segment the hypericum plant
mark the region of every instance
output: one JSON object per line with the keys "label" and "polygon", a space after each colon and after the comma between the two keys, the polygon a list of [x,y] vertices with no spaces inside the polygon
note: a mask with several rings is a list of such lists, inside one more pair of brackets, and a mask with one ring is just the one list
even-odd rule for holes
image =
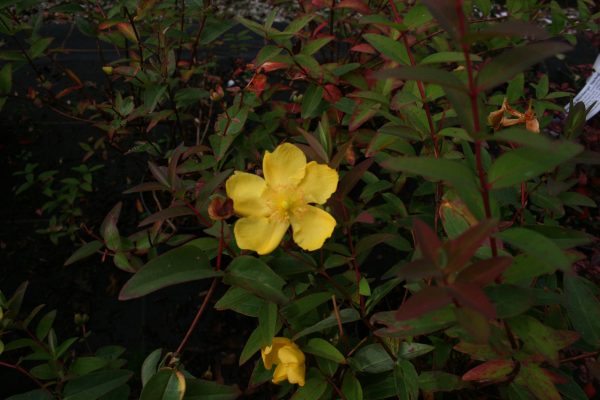
{"label": "hypericum plant", "polygon": [[84,220],[82,205],[85,201],[87,196],[93,191],[93,174],[104,167],[100,164],[89,167],[85,163],[71,169],[76,175],[59,179],[59,170],[49,170],[43,171],[36,175],[37,164],[27,163],[24,170],[16,172],[14,176],[24,176],[25,182],[15,188],[15,195],[19,195],[24,192],[35,188],[48,199],[36,212],[40,216],[47,216],[49,221],[47,228],[37,230],[37,232],[48,236],[54,244],[58,244],[61,237],[67,237],[74,242]]}
{"label": "hypericum plant", "polygon": [[[142,400],[160,397],[233,399],[275,382],[275,398],[309,399],[464,398],[546,399],[585,398],[573,368],[584,363],[594,370],[600,349],[600,306],[595,285],[572,271],[572,264],[586,256],[581,247],[594,241],[593,236],[566,224],[568,214],[596,205],[592,199],[573,190],[579,168],[599,157],[577,142],[585,121],[585,105],[573,104],[557,138],[545,133],[552,113],[563,109],[553,100],[569,95],[550,91],[548,77],[530,78],[529,67],[572,48],[559,38],[554,39],[535,21],[551,11],[557,15],[550,28],[557,35],[569,24],[555,4],[507,1],[506,16],[491,13],[491,4],[485,1],[427,0],[416,2],[342,0],[330,2],[300,1],[301,13],[282,29],[274,27],[275,11],[263,24],[240,18],[239,22],[266,41],[253,62],[242,69],[252,76],[248,83],[211,97],[223,107],[213,127],[197,141],[186,141],[148,163],[151,178],[127,191],[141,197],[149,212],[140,223],[142,230],[119,226],[120,202],[106,217],[96,238],[79,249],[67,264],[99,252],[132,275],[119,294],[121,300],[139,298],[164,287],[202,279],[212,279],[203,301],[175,351],[153,351],[144,362]],[[200,388],[186,359],[185,349],[220,285],[228,290],[213,304],[216,311],[230,310],[256,319],[256,325],[240,352],[239,365],[250,363],[253,371],[249,382]],[[311,202],[320,205],[321,222],[294,213]],[[507,98],[503,113],[527,109],[515,124],[496,112]],[[593,5],[579,1],[579,14],[589,16]],[[120,104],[128,110],[136,106],[133,100],[121,97]],[[324,175],[306,185],[312,168]],[[283,151],[290,154],[284,161],[271,164]],[[182,233],[182,225],[197,226],[197,231]],[[539,135],[524,127],[534,126],[539,123]],[[585,25],[597,30],[593,17]]]}

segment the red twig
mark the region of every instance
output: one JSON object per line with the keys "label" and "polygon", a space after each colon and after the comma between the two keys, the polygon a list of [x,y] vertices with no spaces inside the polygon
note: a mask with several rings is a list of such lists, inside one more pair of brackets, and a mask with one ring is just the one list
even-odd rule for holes
{"label": "red twig", "polygon": [[[197,327],[202,316],[217,286],[219,279],[215,276],[208,290],[200,307],[197,312],[184,337],[175,352],[175,356],[179,356],[183,352],[191,336]],[[219,244],[215,269],[218,271],[221,269],[222,255],[225,245],[223,234],[223,222],[221,221]]]}
{"label": "red twig", "polygon": [[17,371],[30,379],[34,382],[42,389],[51,395],[53,395],[52,394],[41,381],[40,381],[23,368],[21,366],[0,361],[0,366],[3,366],[7,368],[13,369]]}
{"label": "red twig", "polygon": [[[463,0],[455,0],[455,8],[458,18],[459,39],[464,56],[468,78],[469,97],[470,97],[474,134],[477,135],[480,131],[479,111],[477,100],[479,93],[479,89],[476,85],[474,78],[474,74],[469,45],[464,39],[466,32],[466,19],[463,10]],[[479,180],[486,218],[491,219],[492,217],[489,193],[490,186],[487,180],[486,174],[482,163],[481,150],[483,143],[479,138],[475,142],[475,150],[476,166]],[[497,257],[497,245],[495,237],[490,237],[491,250],[494,257]]]}

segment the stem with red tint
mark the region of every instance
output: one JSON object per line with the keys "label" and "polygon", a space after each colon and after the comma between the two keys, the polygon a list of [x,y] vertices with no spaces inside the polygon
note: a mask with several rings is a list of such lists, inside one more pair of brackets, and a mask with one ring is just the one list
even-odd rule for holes
{"label": "stem with red tint", "polygon": [[[474,133],[476,137],[480,130],[479,112],[477,100],[479,93],[479,89],[476,85],[474,78],[473,67],[471,58],[469,45],[464,39],[466,32],[466,18],[463,11],[463,0],[455,0],[455,8],[458,18],[458,23],[459,39],[464,56],[468,78],[468,84],[473,122]],[[483,143],[480,139],[476,139],[475,144],[475,150],[476,166],[479,180],[486,218],[491,219],[492,217],[489,193],[490,186],[487,180],[486,174],[483,165],[481,154],[481,150]],[[496,257],[498,252],[496,239],[490,236],[490,243],[493,257]]]}
{"label": "stem with red tint", "polygon": [[[215,277],[212,281],[211,285],[208,290],[200,307],[197,312],[184,337],[175,352],[175,357],[179,357],[185,348],[192,334],[196,329],[201,317],[203,314],[218,284],[219,278]],[[216,268],[217,272],[221,269],[222,255],[225,245],[223,227],[223,220],[221,222],[218,251],[217,255]]]}

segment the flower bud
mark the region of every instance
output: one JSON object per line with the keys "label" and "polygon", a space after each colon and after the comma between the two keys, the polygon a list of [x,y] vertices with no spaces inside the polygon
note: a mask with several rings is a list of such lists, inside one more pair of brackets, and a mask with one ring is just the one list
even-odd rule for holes
{"label": "flower bud", "polygon": [[224,199],[220,197],[214,197],[211,201],[208,207],[208,213],[211,219],[216,221],[223,220],[227,219],[233,215],[233,201],[229,198]]}
{"label": "flower bud", "polygon": [[217,101],[221,100],[224,96],[224,92],[222,87],[219,85],[218,85],[215,90],[211,91],[210,93],[210,97],[212,101]]}
{"label": "flower bud", "polygon": [[111,66],[104,66],[103,65],[102,70],[106,75],[112,75],[113,73],[113,67]]}

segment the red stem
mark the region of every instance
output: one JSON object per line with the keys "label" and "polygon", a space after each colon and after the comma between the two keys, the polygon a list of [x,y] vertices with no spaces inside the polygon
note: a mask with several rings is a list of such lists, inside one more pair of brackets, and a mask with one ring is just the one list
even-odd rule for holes
{"label": "red stem", "polygon": [[45,386],[43,383],[33,376],[26,370],[20,366],[0,361],[0,366],[3,366],[8,368],[13,369],[26,376],[34,382],[42,389],[47,392],[47,393],[52,394]]}
{"label": "red stem", "polygon": [[[463,10],[463,0],[455,0],[455,9],[458,17],[459,39],[464,56],[468,78],[469,97],[470,97],[474,134],[477,136],[480,131],[479,111],[477,101],[479,89],[475,84],[472,61],[470,55],[469,43],[464,40],[466,33],[466,19]],[[489,190],[490,188],[483,165],[481,154],[481,150],[483,143],[479,138],[475,142],[475,148],[476,166],[480,183],[486,219],[491,219],[492,215],[490,203]],[[490,236],[490,243],[493,257],[496,257],[498,252],[496,239]]]}
{"label": "red stem", "polygon": [[[215,276],[208,290],[200,307],[197,312],[184,337],[180,343],[175,353],[176,356],[181,355],[193,333],[197,327],[202,316],[217,286],[219,279]],[[222,255],[225,245],[223,234],[223,222],[221,221],[219,244],[217,256],[216,267],[217,272],[221,269]]]}

